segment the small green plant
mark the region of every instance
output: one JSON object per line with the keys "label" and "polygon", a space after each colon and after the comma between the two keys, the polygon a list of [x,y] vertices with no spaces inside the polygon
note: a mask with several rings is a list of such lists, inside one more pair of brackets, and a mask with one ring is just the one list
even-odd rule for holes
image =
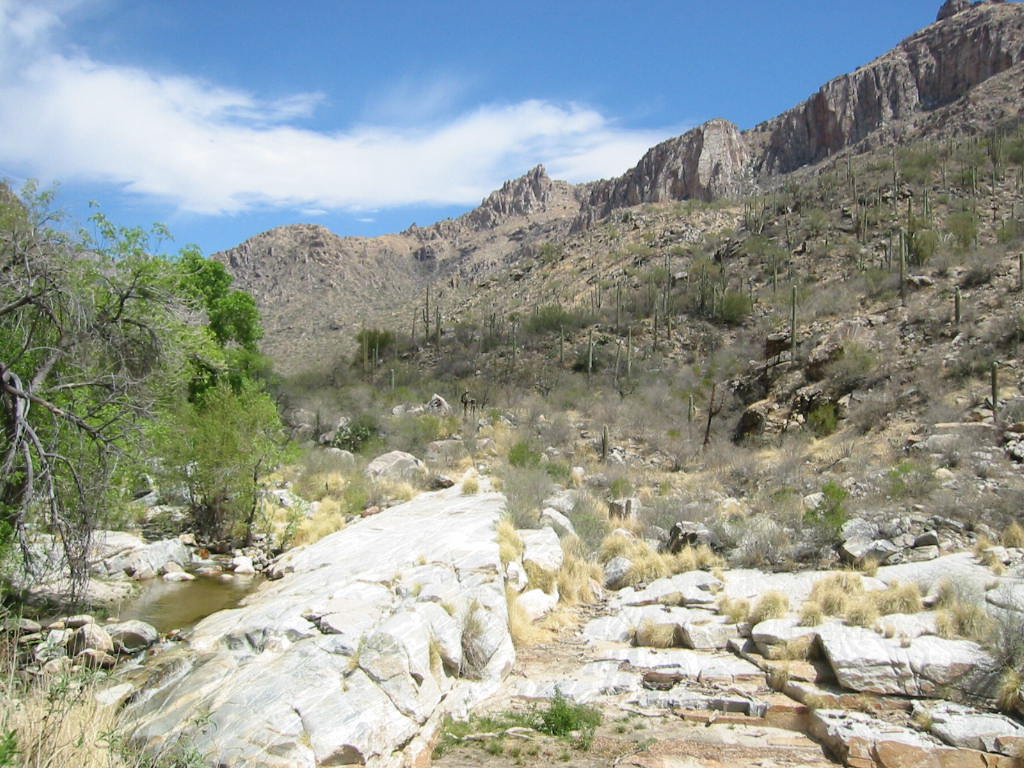
{"label": "small green plant", "polygon": [[575,732],[592,734],[602,721],[602,716],[599,710],[585,705],[577,704],[568,698],[557,689],[547,708],[536,713],[536,730],[557,737],[569,737]]}
{"label": "small green plant", "polygon": [[839,417],[838,406],[834,403],[828,402],[817,405],[807,414],[807,422],[811,429],[818,438],[825,437],[834,433],[838,427]]}
{"label": "small green plant", "polygon": [[841,528],[848,521],[848,514],[844,504],[850,493],[835,481],[830,480],[822,488],[823,497],[816,508],[805,513],[805,521],[821,527],[828,537],[833,539],[838,537]]}
{"label": "small green plant", "polygon": [[508,456],[508,462],[512,467],[528,468],[537,467],[540,463],[540,453],[532,448],[528,442],[524,440],[520,440],[513,445],[509,451]]}
{"label": "small green plant", "polygon": [[890,496],[896,499],[919,498],[926,495],[931,489],[934,483],[934,473],[930,467],[915,461],[908,460],[900,463],[889,471],[887,477]]}

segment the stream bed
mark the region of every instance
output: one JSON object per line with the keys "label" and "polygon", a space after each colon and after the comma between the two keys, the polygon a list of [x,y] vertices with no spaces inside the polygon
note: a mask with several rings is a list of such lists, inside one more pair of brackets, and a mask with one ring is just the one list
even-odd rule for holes
{"label": "stream bed", "polygon": [[166,582],[158,579],[144,583],[138,596],[122,605],[115,613],[121,621],[136,619],[149,623],[163,634],[175,629],[188,630],[205,617],[218,611],[235,607],[262,582],[262,578],[255,576],[235,576],[226,578],[222,575],[198,575],[194,581],[180,582]]}

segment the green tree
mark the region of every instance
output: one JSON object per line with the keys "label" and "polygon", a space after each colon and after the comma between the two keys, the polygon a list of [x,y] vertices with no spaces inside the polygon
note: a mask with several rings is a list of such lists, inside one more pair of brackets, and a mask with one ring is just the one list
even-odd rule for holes
{"label": "green tree", "polygon": [[69,235],[54,228],[55,216],[50,211],[53,196],[27,186],[21,200],[0,186],[0,547],[18,541],[28,573],[39,576],[41,564],[31,557],[47,535],[57,544],[74,591],[87,578],[87,555],[91,531],[102,521],[133,458],[140,427],[157,412],[160,403],[179,383],[184,353],[197,338],[185,324],[173,266],[148,254],[153,244],[167,237],[162,226],[149,231],[116,227],[99,213],[92,218],[96,234]]}
{"label": "green tree", "polygon": [[254,380],[245,380],[237,390],[228,382],[220,382],[206,391],[198,402],[180,401],[155,430],[155,442],[162,460],[161,474],[169,481],[184,484],[198,533],[210,540],[230,539],[247,543],[251,541],[260,497],[260,477],[275,468],[285,455],[287,440],[274,402]]}

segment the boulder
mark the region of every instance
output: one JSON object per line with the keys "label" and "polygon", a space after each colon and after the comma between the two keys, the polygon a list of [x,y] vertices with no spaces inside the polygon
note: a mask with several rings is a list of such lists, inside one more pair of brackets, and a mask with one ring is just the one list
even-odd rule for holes
{"label": "boulder", "polygon": [[571,520],[562,513],[551,507],[547,507],[542,510],[540,517],[540,522],[542,526],[549,527],[553,529],[559,536],[570,535],[576,536],[576,532]]}
{"label": "boulder", "polygon": [[996,667],[995,660],[978,644],[963,640],[951,640],[928,635],[910,639],[895,639],[883,638],[871,630],[830,623],[818,630],[818,637],[827,659],[840,685],[852,691],[926,698],[944,696],[951,690],[982,697],[989,696],[993,686]]}
{"label": "boulder", "polygon": [[97,536],[101,542],[94,552],[103,552],[113,550],[112,554],[102,555],[91,562],[90,567],[96,575],[106,577],[122,576],[126,574],[137,579],[155,578],[160,570],[172,562],[184,567],[191,562],[191,554],[180,538],[169,539],[147,543],[135,536],[124,536],[115,532],[99,532]]}
{"label": "boulder", "polygon": [[442,417],[447,417],[452,415],[452,410],[450,405],[443,397],[435,393],[431,397],[426,404],[425,408],[429,412]]}
{"label": "boulder", "polygon": [[604,565],[605,586],[607,589],[620,589],[625,586],[628,578],[634,567],[633,561],[621,556],[617,556]]}
{"label": "boulder", "polygon": [[970,8],[972,4],[972,0],[945,0],[938,13],[936,20],[941,22]]}
{"label": "boulder", "polygon": [[422,482],[429,474],[426,466],[423,462],[407,452],[399,451],[393,451],[377,457],[366,466],[366,474],[371,480],[378,481],[388,480],[415,483]]}
{"label": "boulder", "polygon": [[113,642],[109,634],[101,627],[92,622],[80,626],[74,630],[67,645],[69,654],[75,656],[88,649],[106,653],[112,652],[114,648]]}
{"label": "boulder", "polygon": [[112,642],[113,648],[117,653],[131,654],[139,652],[151,646],[159,640],[159,634],[153,626],[140,620],[131,620],[108,625],[104,627]]}
{"label": "boulder", "polygon": [[561,567],[564,559],[564,555],[558,535],[552,528],[542,528],[533,530],[521,530],[517,532],[525,545],[525,550],[522,558],[524,565],[532,564],[544,571],[550,573],[556,573]]}
{"label": "boulder", "polygon": [[237,555],[231,561],[232,571],[237,575],[253,575],[256,571],[251,557],[244,555]]}
{"label": "boulder", "polygon": [[951,746],[955,747],[1016,756],[1013,752],[1003,750],[1024,738],[1024,726],[1014,720],[999,714],[979,711],[973,708],[949,702],[915,703],[914,714],[921,713],[929,724],[930,732]]}
{"label": "boulder", "polygon": [[549,594],[540,589],[533,589],[525,592],[516,598],[519,605],[531,622],[543,617],[557,606],[559,599],[557,589],[553,594]]}

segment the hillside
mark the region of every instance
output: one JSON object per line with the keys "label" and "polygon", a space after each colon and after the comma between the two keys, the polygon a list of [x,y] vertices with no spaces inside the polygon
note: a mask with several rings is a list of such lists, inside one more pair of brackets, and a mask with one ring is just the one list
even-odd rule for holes
{"label": "hillside", "polygon": [[[214,257],[228,264],[242,286],[254,293],[267,320],[266,350],[283,373],[325,369],[352,352],[351,338],[360,327],[377,325],[412,335],[412,320],[429,284],[445,325],[459,320],[459,309],[468,299],[508,311],[515,309],[504,295],[490,299],[481,296],[494,281],[517,272],[546,246],[549,252],[623,208],[651,202],[733,199],[777,188],[788,176],[847,151],[861,154],[908,142],[980,135],[1020,115],[1024,49],[1024,8],[1017,3],[983,2],[935,23],[869,64],[828,83],[803,104],[748,131],[719,118],[653,148],[621,178],[577,186],[551,180],[541,167],[506,185],[464,216],[378,238],[339,238],[321,227],[300,225],[271,230]],[[525,307],[531,300],[519,291]],[[611,247],[592,256],[606,256]]]}

